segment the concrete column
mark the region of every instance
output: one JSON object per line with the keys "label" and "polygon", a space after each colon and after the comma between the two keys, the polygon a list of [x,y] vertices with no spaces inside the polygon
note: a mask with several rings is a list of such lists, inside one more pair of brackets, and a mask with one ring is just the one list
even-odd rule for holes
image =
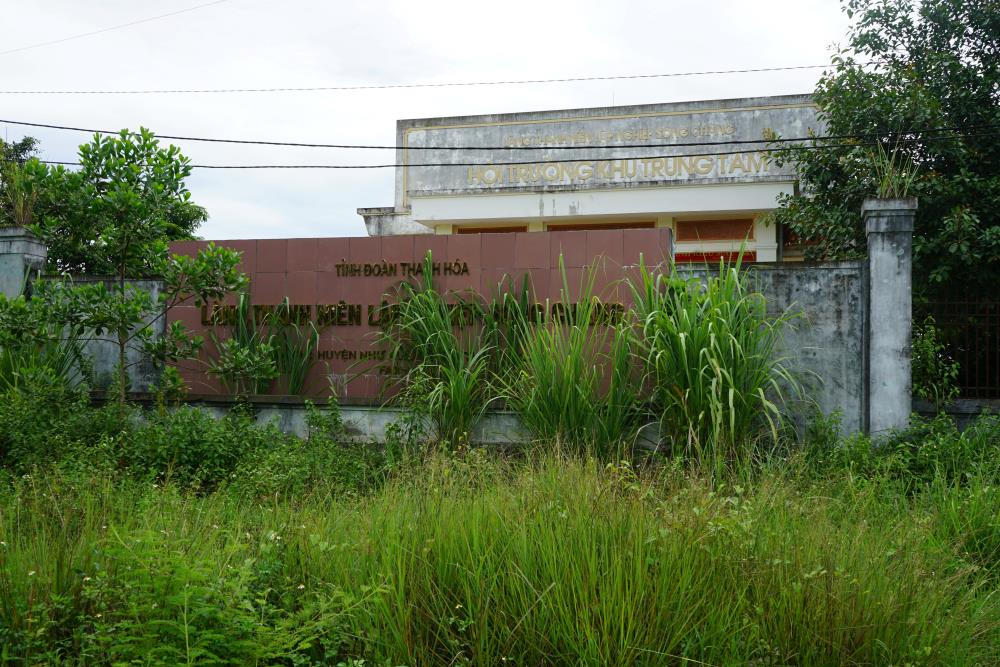
{"label": "concrete column", "polygon": [[25,281],[29,274],[44,270],[47,257],[47,247],[39,239],[22,227],[0,227],[0,293],[12,299],[23,291]]}
{"label": "concrete column", "polygon": [[907,426],[912,408],[911,387],[912,267],[912,240],[917,199],[867,199],[861,208],[867,231],[869,274],[868,363],[869,383],[869,432],[873,434]]}
{"label": "concrete column", "polygon": [[756,259],[760,262],[774,262],[778,260],[777,224],[766,224],[761,214],[754,218],[753,226],[754,232],[754,244],[752,248],[748,247],[747,250],[756,250]]}

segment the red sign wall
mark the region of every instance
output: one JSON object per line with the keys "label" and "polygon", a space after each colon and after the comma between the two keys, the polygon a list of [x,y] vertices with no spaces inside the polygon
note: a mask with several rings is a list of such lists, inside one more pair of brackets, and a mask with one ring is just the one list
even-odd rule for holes
{"label": "red sign wall", "polygon": [[[473,289],[490,296],[506,275],[518,281],[528,273],[537,303],[559,301],[562,280],[558,261],[561,253],[571,291],[577,289],[588,267],[595,268],[595,292],[608,303],[625,303],[628,299],[627,290],[618,282],[635,270],[642,255],[648,267],[669,261],[671,246],[670,229],[593,230],[589,231],[473,234],[444,236],[424,235],[374,237],[215,241],[242,253],[242,270],[248,274],[253,305],[262,312],[288,298],[295,316],[312,321],[321,331],[315,362],[302,394],[312,397],[326,397],[332,377],[343,402],[366,403],[377,398],[380,381],[376,366],[381,352],[374,344],[380,304],[394,285],[420,272],[426,252],[432,252],[434,280],[439,289],[460,291]],[[207,374],[207,361],[215,353],[208,334],[212,330],[219,339],[227,338],[234,297],[222,303],[196,308],[190,303],[172,308],[167,320],[180,322],[207,339],[201,360],[178,364],[193,394],[228,394],[216,379]],[[192,255],[208,241],[175,242],[172,252]],[[279,383],[271,393],[285,393]]]}

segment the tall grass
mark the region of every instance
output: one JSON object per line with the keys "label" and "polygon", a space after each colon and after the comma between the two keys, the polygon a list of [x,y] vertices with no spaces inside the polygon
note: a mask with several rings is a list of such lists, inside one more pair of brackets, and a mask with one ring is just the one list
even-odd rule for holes
{"label": "tall grass", "polygon": [[214,330],[208,331],[215,350],[215,357],[208,361],[208,373],[219,378],[228,390],[238,396],[267,394],[278,374],[275,356],[273,337],[266,331],[264,318],[258,318],[249,294],[240,294],[236,303],[235,317],[229,337],[220,341]]}
{"label": "tall grass", "polygon": [[312,321],[296,321],[287,297],[268,316],[267,320],[276,366],[279,374],[287,378],[287,393],[291,395],[300,395],[303,391],[306,380],[316,360],[315,354],[319,343],[319,332]]}
{"label": "tall grass", "polygon": [[488,305],[478,294],[443,294],[434,287],[429,256],[421,276],[400,286],[386,313],[379,342],[389,350],[386,362],[404,403],[425,411],[435,424],[438,436],[453,441],[468,434],[490,406],[500,399],[538,440],[562,442],[575,448],[597,447],[607,454],[632,446],[642,425],[655,422],[666,450],[707,461],[730,462],[776,444],[784,428],[786,400],[801,395],[800,386],[787,359],[779,354],[782,332],[794,317],[788,313],[770,317],[763,296],[755,292],[740,264],[720,266],[718,274],[709,273],[704,279],[682,279],[674,268],[640,266],[638,279],[628,281],[634,304],[629,310],[611,310],[595,293],[596,266],[582,273],[579,285],[571,286],[560,257],[560,299],[539,304],[527,277],[519,285],[509,277],[501,282]]}
{"label": "tall grass", "polygon": [[432,421],[438,438],[451,442],[467,439],[495,398],[490,375],[493,335],[483,328],[484,308],[478,295],[444,294],[433,284],[432,255],[428,251],[421,273],[413,280],[404,282],[397,286],[392,305],[384,310],[377,342],[387,350],[384,366],[391,381],[388,390],[400,392],[398,398],[405,404],[422,412]]}
{"label": "tall grass", "polygon": [[3,661],[18,664],[334,664],[351,659],[394,665],[730,665],[986,665],[1000,661],[1000,599],[988,570],[955,558],[964,546],[939,508],[940,502],[977,503],[981,517],[1000,512],[1000,499],[987,480],[908,502],[887,502],[882,486],[839,474],[811,483],[790,469],[763,474],[751,487],[735,487],[666,469],[640,474],[630,468],[550,452],[521,463],[486,459],[476,451],[462,457],[432,456],[414,468],[404,468],[380,492],[360,498],[314,493],[259,505],[225,493],[194,497],[165,488],[48,475],[19,479],[0,488],[0,642]]}
{"label": "tall grass", "polygon": [[562,283],[559,301],[554,305],[545,302],[545,312],[536,311],[520,337],[517,353],[511,359],[510,376],[504,378],[504,399],[533,435],[544,440],[562,442],[575,447],[599,447],[606,452],[616,452],[622,444],[631,445],[640,425],[639,382],[633,358],[634,346],[631,323],[626,319],[610,321],[600,299],[594,292],[595,269],[582,273],[579,285],[571,288],[561,257],[559,263]]}
{"label": "tall grass", "polygon": [[672,451],[699,458],[737,458],[748,455],[746,443],[776,443],[784,420],[783,409],[786,399],[801,392],[788,360],[779,351],[783,328],[789,325],[793,315],[768,316],[764,296],[754,292],[738,261],[735,265],[720,264],[718,274],[707,270],[705,279],[681,277],[674,268],[669,273],[651,270],[641,263],[638,279],[630,282],[641,338],[643,361],[651,388],[651,409],[660,426],[661,435]]}
{"label": "tall grass", "polygon": [[290,304],[287,297],[279,304],[260,313],[254,307],[249,294],[240,294],[237,301],[230,337],[220,341],[214,331],[209,334],[216,352],[215,357],[208,362],[208,372],[220,378],[227,387],[237,395],[261,395],[270,392],[278,378],[285,377],[284,389],[288,394],[297,395],[302,393],[309,374],[316,361],[315,356],[320,336],[315,324],[297,313]]}

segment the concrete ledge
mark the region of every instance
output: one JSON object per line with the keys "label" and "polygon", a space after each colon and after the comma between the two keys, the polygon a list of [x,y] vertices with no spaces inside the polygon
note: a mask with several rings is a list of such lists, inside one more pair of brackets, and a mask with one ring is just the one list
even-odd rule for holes
{"label": "concrete ledge", "polygon": [[[398,407],[365,405],[339,405],[339,411],[346,428],[349,440],[356,442],[384,443],[391,425],[400,421],[406,412]],[[305,438],[308,434],[305,403],[300,397],[252,397],[247,400],[255,411],[257,423],[261,425],[274,422],[282,432]],[[507,411],[489,412],[474,430],[471,440],[476,444],[493,445],[523,444],[530,442],[531,437],[521,425],[516,415]],[[204,410],[216,418],[220,418],[230,411],[238,402],[228,397],[202,397],[189,397],[185,404]],[[154,400],[151,394],[132,395],[131,400],[147,407],[153,406]],[[317,408],[322,409],[328,405],[328,401],[313,401]],[[102,396],[96,395],[97,400],[102,400]]]}

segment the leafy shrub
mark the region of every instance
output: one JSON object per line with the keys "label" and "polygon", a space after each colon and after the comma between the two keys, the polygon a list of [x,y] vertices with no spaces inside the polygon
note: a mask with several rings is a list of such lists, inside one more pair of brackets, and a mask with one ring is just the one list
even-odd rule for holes
{"label": "leafy shrub", "polygon": [[271,342],[257,342],[248,345],[234,336],[221,342],[214,341],[218,356],[210,362],[208,371],[210,375],[218,377],[229,392],[238,397],[265,393],[273,380],[279,376],[274,358],[274,350]]}
{"label": "leafy shrub", "polygon": [[221,419],[217,419],[197,407],[184,406],[172,411],[151,414],[146,421],[138,423],[127,434],[123,443],[123,459],[130,470],[141,477],[162,481],[169,479],[184,487],[211,489],[231,478],[244,458],[262,449],[273,446],[287,438],[275,425],[258,426],[247,408],[237,407]]}
{"label": "leafy shrub", "polygon": [[208,363],[208,372],[220,378],[229,390],[238,395],[266,394],[272,389],[276,378],[285,378],[283,389],[289,394],[301,394],[308,375],[316,360],[314,354],[319,341],[319,332],[314,324],[295,311],[286,298],[274,308],[267,307],[261,316],[253,306],[250,295],[245,293],[238,296],[229,339],[221,340],[213,333],[209,335],[216,353]]}
{"label": "leafy shrub", "polygon": [[913,416],[910,428],[893,433],[889,437],[874,441],[868,436],[857,434],[844,439],[834,447],[817,447],[810,450],[813,463],[819,475],[829,474],[830,470],[845,469],[868,478],[898,483],[911,492],[925,488],[933,482],[962,485],[972,478],[985,475],[986,479],[1000,480],[1000,416],[984,415],[962,432],[948,415],[940,415],[930,421]]}
{"label": "leafy shrub", "polygon": [[0,393],[0,464],[16,473],[23,473],[36,466],[48,466],[83,448],[91,446],[105,437],[117,434],[122,426],[116,413],[106,408],[93,408],[86,392],[81,389],[69,389],[62,382],[42,373],[16,389]]}
{"label": "leafy shrub", "polygon": [[71,320],[69,297],[63,284],[41,282],[34,283],[35,294],[29,298],[25,293],[11,299],[0,293],[0,392],[39,382],[58,383],[69,388],[84,387],[90,378],[91,361],[83,352],[85,337],[83,328]]}
{"label": "leafy shrub", "polygon": [[370,489],[383,479],[383,454],[370,444],[348,442],[336,403],[332,402],[324,411],[307,402],[307,424],[310,432],[306,439],[291,437],[282,438],[243,457],[228,486],[240,495],[251,497],[298,497],[317,489],[339,493],[354,493]]}

